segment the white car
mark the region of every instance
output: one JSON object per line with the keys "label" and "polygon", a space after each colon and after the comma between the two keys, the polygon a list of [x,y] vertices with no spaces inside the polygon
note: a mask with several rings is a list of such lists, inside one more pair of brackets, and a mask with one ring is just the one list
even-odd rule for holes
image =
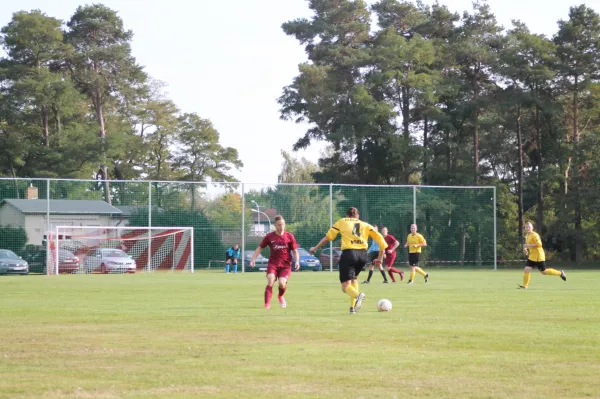
{"label": "white car", "polygon": [[86,273],[99,272],[104,274],[111,273],[135,273],[136,269],[136,263],[134,259],[122,250],[107,248],[98,248],[87,253],[83,261],[83,268]]}

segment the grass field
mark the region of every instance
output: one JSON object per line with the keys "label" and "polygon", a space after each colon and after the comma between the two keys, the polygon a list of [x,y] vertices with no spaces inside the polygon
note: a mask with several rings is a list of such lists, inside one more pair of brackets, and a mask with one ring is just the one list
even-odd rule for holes
{"label": "grass field", "polygon": [[[356,315],[348,315],[349,300],[340,290],[336,272],[305,272],[293,274],[286,297],[289,307],[280,309],[275,295],[272,310],[263,310],[264,273],[230,274],[203,271],[192,274],[83,275],[0,277],[0,398],[495,398],[600,398],[600,292],[598,284],[599,271],[572,271],[566,282],[534,273],[529,291],[514,289],[522,279],[522,271],[453,271],[432,269],[430,283],[424,284],[420,276],[412,287],[404,283],[384,284],[377,272],[369,285],[360,285],[367,296],[364,308]],[[390,313],[377,313],[376,302],[383,297],[392,300],[394,307]]]}

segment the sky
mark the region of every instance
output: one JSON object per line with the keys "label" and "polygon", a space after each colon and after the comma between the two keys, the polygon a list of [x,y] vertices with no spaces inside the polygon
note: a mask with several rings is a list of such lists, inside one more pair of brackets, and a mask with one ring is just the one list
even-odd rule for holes
{"label": "sky", "polygon": [[[5,26],[16,11],[38,9],[50,16],[66,21],[72,16],[78,6],[93,3],[101,3],[117,11],[124,22],[125,28],[133,31],[132,54],[151,77],[166,83],[166,94],[184,112],[194,112],[203,118],[210,119],[220,134],[220,145],[236,148],[244,165],[240,171],[232,169],[232,174],[241,182],[275,184],[282,165],[281,150],[291,152],[295,142],[304,135],[308,125],[280,120],[277,99],[298,73],[298,65],[306,60],[304,49],[293,37],[286,36],[280,27],[284,22],[312,15],[306,0],[98,0],[87,2],[80,0],[21,0],[13,2],[2,0],[0,4],[0,26]],[[568,18],[569,7],[583,3],[600,13],[600,0],[487,0],[500,25],[510,29],[512,19],[519,19],[526,24],[532,32],[550,36],[557,32],[557,20]],[[303,158],[316,163],[325,143],[315,143],[305,150],[293,153],[296,158]],[[439,0],[451,10],[461,13],[472,8],[472,0]],[[423,0],[428,5],[432,0]]]}

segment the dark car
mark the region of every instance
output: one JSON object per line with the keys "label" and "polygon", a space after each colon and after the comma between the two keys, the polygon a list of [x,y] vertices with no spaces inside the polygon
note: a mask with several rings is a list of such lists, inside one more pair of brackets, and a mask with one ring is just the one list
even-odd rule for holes
{"label": "dark car", "polygon": [[[28,262],[30,271],[29,272],[47,274],[47,253],[46,249],[39,249],[41,250],[28,252],[22,257]],[[60,249],[58,253],[59,267],[59,273],[76,273],[79,269],[80,265],[80,261],[78,257],[74,255],[71,251]],[[56,257],[56,254],[51,255]]]}
{"label": "dark car", "polygon": [[0,274],[16,274],[27,275],[29,272],[29,267],[28,263],[19,256],[16,255],[13,251],[5,249],[0,249]]}
{"label": "dark car", "polygon": [[[300,266],[300,270],[310,270],[317,271],[322,270],[322,265],[318,258],[310,254],[307,250],[302,248],[298,248],[299,260]],[[293,265],[295,264],[294,253],[292,250]]]}
{"label": "dark car", "polygon": [[[243,252],[245,271],[251,271],[255,270],[258,271],[262,268],[266,268],[268,263],[268,259],[261,254],[255,259],[255,267],[253,268],[250,267],[250,262],[255,251],[253,250],[247,250]],[[241,262],[237,262],[241,265]]]}
{"label": "dark car", "polygon": [[[327,268],[330,267],[330,249],[328,248],[323,248],[319,258],[321,263],[323,267]],[[334,247],[332,248],[333,256],[333,266],[337,268],[342,252],[342,251],[340,247]]]}

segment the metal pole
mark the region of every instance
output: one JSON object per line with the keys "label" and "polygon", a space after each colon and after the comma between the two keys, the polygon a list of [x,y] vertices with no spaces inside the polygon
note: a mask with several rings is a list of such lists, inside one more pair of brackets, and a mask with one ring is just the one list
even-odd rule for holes
{"label": "metal pole", "polygon": [[416,191],[417,187],[415,186],[413,186],[413,224],[416,224],[417,222],[417,215],[416,198]]}
{"label": "metal pole", "polygon": [[151,230],[152,222],[152,183],[153,182],[149,181],[148,188],[148,221],[147,254],[147,272],[151,272],[151,262],[152,252],[151,248],[152,242],[151,235],[152,237],[152,228]]}
{"label": "metal pole", "polygon": [[246,272],[245,271],[244,253],[245,249],[245,193],[245,187],[243,182],[242,184],[242,191],[241,202],[242,200],[241,209],[242,214],[241,217],[241,255],[242,273]]}
{"label": "metal pole", "polygon": [[55,267],[56,273],[54,274],[58,275],[59,273],[59,228],[60,227],[56,226],[56,230],[55,249]]}
{"label": "metal pole", "polygon": [[[330,226],[333,226],[333,192],[332,188],[333,184],[331,182],[329,186],[330,207]],[[333,244],[334,243],[330,242],[329,253],[330,251],[330,272],[333,272]]]}
{"label": "metal pole", "polygon": [[47,200],[46,221],[46,225],[43,236],[46,235],[46,272],[48,276],[51,273],[48,269],[48,265],[52,263],[50,261],[52,254],[50,248],[50,228],[51,230],[50,223],[50,179],[46,179]]}
{"label": "metal pole", "polygon": [[493,190],[493,219],[494,241],[494,270],[497,270],[497,221],[496,200],[496,188],[494,185]]}
{"label": "metal pole", "polygon": [[195,247],[194,242],[194,229],[193,227],[190,229],[191,233],[191,237],[190,235],[191,243],[190,257],[191,265],[191,273],[194,273],[195,268],[194,261],[194,251]]}

